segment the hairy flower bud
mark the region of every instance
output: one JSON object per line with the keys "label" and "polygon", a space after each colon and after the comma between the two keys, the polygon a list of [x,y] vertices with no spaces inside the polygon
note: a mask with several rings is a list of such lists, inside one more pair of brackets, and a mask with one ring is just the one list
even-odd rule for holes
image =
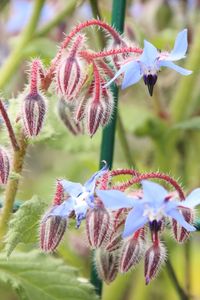
{"label": "hairy flower bud", "polygon": [[97,249],[95,255],[96,253],[95,259],[96,267],[99,278],[106,282],[108,284],[112,282],[116,277],[118,273],[118,257],[115,251],[111,253],[101,248],[99,248],[100,249]]}
{"label": "hairy flower bud", "polygon": [[4,148],[0,147],[0,183],[2,184],[6,184],[8,179],[10,168],[10,164],[9,157],[6,150]]}
{"label": "hairy flower bud", "polygon": [[107,239],[108,234],[111,227],[111,223],[110,216],[107,210],[101,207],[96,207],[98,208],[91,209],[87,212],[86,219],[86,231],[89,244],[93,249],[98,248],[104,244]]}
{"label": "hairy flower bud", "polygon": [[44,216],[41,222],[40,227],[40,247],[42,251],[46,252],[50,252],[55,250],[60,242],[64,234],[65,230],[66,230],[67,222],[66,218],[64,218],[60,216],[48,216],[46,217]]}
{"label": "hairy flower bud", "polygon": [[[177,242],[182,243],[186,241],[189,237],[190,233],[175,220],[173,218],[172,223],[172,229],[174,237],[175,238]],[[179,210],[182,214],[184,218],[186,221],[187,222],[191,224],[193,223],[194,216],[193,215],[193,211],[191,209],[182,207]]]}
{"label": "hairy flower bud", "polygon": [[161,243],[155,243],[146,251],[145,256],[145,276],[146,284],[149,284],[150,281],[155,278],[155,277],[158,273],[160,269],[160,268],[164,261],[166,256],[166,251],[164,247]]}
{"label": "hairy flower bud", "polygon": [[78,35],[78,36],[73,43],[71,47],[71,49],[66,52],[63,52],[63,54],[59,63],[56,70],[56,86],[59,94],[67,101],[71,101],[75,99],[85,81],[85,67],[84,63],[78,55],[78,51],[81,50],[85,42],[85,36],[83,35]]}
{"label": "hairy flower bud", "polygon": [[29,137],[37,136],[40,132],[42,128],[43,123],[46,110],[46,104],[44,98],[41,94],[37,93],[29,93],[24,99],[22,105],[22,115],[25,132]]}
{"label": "hairy flower bud", "polygon": [[76,135],[81,134],[85,131],[84,130],[82,122],[76,123],[73,117],[73,113],[75,109],[75,106],[69,103],[68,103],[63,99],[61,99],[58,103],[58,111],[60,118],[64,124],[69,130],[72,134]]}
{"label": "hairy flower bud", "polygon": [[142,257],[144,252],[143,247],[144,249],[144,244],[141,238],[137,238],[131,237],[123,242],[121,249],[119,265],[119,270],[121,273],[125,273],[127,272],[137,264],[138,264]]}

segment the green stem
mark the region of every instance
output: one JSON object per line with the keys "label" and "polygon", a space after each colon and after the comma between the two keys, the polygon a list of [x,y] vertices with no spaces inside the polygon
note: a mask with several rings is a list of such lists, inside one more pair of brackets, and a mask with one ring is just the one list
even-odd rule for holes
{"label": "green stem", "polygon": [[7,58],[2,67],[0,70],[0,89],[1,89],[8,83],[10,79],[14,74],[18,67],[21,61],[23,50],[23,49],[32,37],[34,33],[37,26],[40,15],[41,10],[44,4],[45,0],[35,0],[34,3],[33,13],[30,20],[28,24],[25,28],[20,37],[18,43],[15,48],[11,53],[9,57]]}
{"label": "green stem", "polygon": [[61,12],[54,18],[48,24],[41,28],[42,29],[38,31],[34,34],[33,38],[39,38],[44,36],[50,32],[51,30],[52,29],[58,25],[58,24],[64,20],[66,16],[68,16],[72,14],[79,4],[78,2],[82,3],[82,0],[81,2],[76,0],[72,0],[68,2],[65,8],[63,8]]}
{"label": "green stem", "polygon": [[[112,88],[114,99],[115,97],[115,109],[110,123],[103,131],[102,141],[101,145],[100,164],[100,168],[102,164],[102,160],[105,160],[110,168],[112,167],[113,159],[114,146],[115,134],[117,116],[118,94],[118,89],[116,86]],[[127,0],[113,0],[112,15],[112,24],[118,31],[122,33],[123,31],[125,15],[126,1]],[[91,277],[91,281],[94,285],[98,294],[101,295],[102,293],[102,283],[100,279],[98,277],[95,269],[93,266]]]}

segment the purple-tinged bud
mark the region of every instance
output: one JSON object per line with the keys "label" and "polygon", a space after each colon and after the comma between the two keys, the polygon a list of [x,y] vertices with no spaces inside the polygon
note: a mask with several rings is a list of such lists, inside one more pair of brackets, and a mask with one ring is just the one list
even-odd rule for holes
{"label": "purple-tinged bud", "polygon": [[145,277],[146,285],[149,284],[150,281],[155,278],[155,277],[158,273],[165,259],[166,255],[166,251],[164,246],[160,243],[155,243],[146,251],[145,256],[145,268],[144,273],[145,271]]}
{"label": "purple-tinged bud", "polygon": [[[177,242],[182,243],[186,241],[189,237],[190,236],[190,232],[189,232],[183,227],[175,220],[173,218],[172,223],[172,227],[173,235]],[[187,223],[192,224],[194,219],[194,215],[192,210],[188,208],[180,207],[179,210],[183,216]]]}
{"label": "purple-tinged bud", "polygon": [[92,99],[87,107],[87,126],[89,135],[92,137],[96,132],[101,123],[101,121],[103,118],[105,110],[105,106],[102,102],[98,101],[92,101]]}
{"label": "purple-tinged bud", "polygon": [[111,224],[110,216],[107,210],[102,207],[97,207],[92,209],[91,209],[87,212],[86,219],[86,228],[87,238],[90,246],[94,249],[98,248],[104,244],[106,242],[109,231],[112,225]]}
{"label": "purple-tinged bud", "polygon": [[9,157],[7,152],[4,148],[0,147],[0,184],[6,184],[7,182],[10,170],[10,164]]}
{"label": "purple-tinged bud", "polygon": [[26,133],[28,137],[32,137],[37,136],[40,132],[41,131],[46,111],[46,103],[44,98],[41,94],[37,93],[35,94],[29,93],[24,99],[22,105],[22,115],[25,132]]}
{"label": "purple-tinged bud", "polygon": [[82,122],[76,123],[73,117],[73,114],[75,110],[75,106],[71,104],[66,102],[65,100],[61,99],[58,103],[58,113],[60,117],[60,118],[64,124],[69,130],[71,133],[75,135],[82,134],[84,133],[84,130]]}
{"label": "purple-tinged bud", "polygon": [[67,219],[60,216],[44,216],[41,222],[40,227],[40,247],[42,251],[47,252],[51,252],[55,250],[60,242],[63,236],[66,229],[67,223]]}
{"label": "purple-tinged bud", "polygon": [[143,77],[143,78],[145,85],[147,85],[150,96],[154,95],[153,94],[153,89],[155,84],[157,80],[157,75],[155,74],[147,74],[146,76],[146,73]]}
{"label": "purple-tinged bud", "polygon": [[78,55],[78,51],[81,50],[85,42],[85,36],[83,35],[78,35],[78,36],[72,44],[71,48],[68,52],[63,52],[63,54],[59,63],[56,70],[56,85],[58,92],[61,96],[63,96],[66,101],[71,101],[75,99],[79,92],[85,81],[85,65],[83,61]]}
{"label": "purple-tinged bud", "polygon": [[140,238],[136,238],[132,237],[124,241],[121,248],[119,266],[119,270],[121,273],[125,273],[129,271],[129,270],[137,265],[140,261],[144,253],[144,244],[142,239]]}
{"label": "purple-tinged bud", "polygon": [[99,278],[106,282],[108,284],[115,280],[116,277],[118,273],[118,256],[116,252],[113,252],[111,253],[101,248],[100,248],[96,250],[95,260],[96,266],[96,267]]}

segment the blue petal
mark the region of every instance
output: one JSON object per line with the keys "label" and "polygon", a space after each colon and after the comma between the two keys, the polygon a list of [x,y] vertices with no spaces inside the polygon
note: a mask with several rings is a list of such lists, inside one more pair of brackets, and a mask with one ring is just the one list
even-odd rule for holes
{"label": "blue petal", "polygon": [[141,228],[148,222],[148,218],[147,216],[143,216],[143,211],[142,207],[137,207],[139,208],[135,208],[130,211],[126,219],[124,231],[122,237],[123,235],[123,238],[127,237],[131,235],[136,231]]}
{"label": "blue petal", "polygon": [[168,58],[167,56],[167,60],[175,61],[184,58],[188,47],[187,34],[187,29],[182,30],[177,36],[173,50],[170,53]]}
{"label": "blue petal", "polygon": [[53,209],[51,211],[49,215],[50,216],[57,216],[68,217],[73,210],[74,210],[75,204],[74,200],[73,198],[69,198],[60,205],[57,206]]}
{"label": "blue petal", "polygon": [[122,89],[124,89],[136,83],[142,78],[142,74],[139,62],[131,62],[131,64],[129,64],[129,68],[127,68],[126,73],[125,71],[124,78],[122,84]]}
{"label": "blue petal", "polygon": [[86,202],[84,200],[82,204],[83,205],[79,205],[75,206],[75,212],[77,224],[77,229],[80,225],[82,220],[85,219],[88,208],[88,206]]}
{"label": "blue petal", "polygon": [[145,40],[144,43],[144,49],[142,54],[140,58],[140,61],[146,65],[147,67],[151,67],[154,66],[155,61],[159,54],[159,53],[155,46],[154,46],[149,42]]}
{"label": "blue petal", "polygon": [[159,67],[167,67],[172,69],[181,74],[185,76],[189,75],[193,72],[192,71],[185,69],[177,65],[170,61],[164,60],[160,60],[158,63]]}
{"label": "blue petal", "polygon": [[145,201],[151,204],[152,207],[157,207],[161,205],[163,203],[165,198],[168,194],[167,190],[166,190],[160,185],[150,181],[144,180],[142,181],[143,191],[143,199],[144,203]]}
{"label": "blue petal", "polygon": [[136,61],[133,61],[126,63],[122,66],[121,67],[117,72],[113,78],[106,84],[104,86],[105,88],[109,86],[113,81],[123,73],[125,72],[126,73],[127,71],[131,71],[134,67],[134,66],[136,63]]}
{"label": "blue petal", "polygon": [[72,197],[76,197],[82,193],[83,191],[84,193],[84,186],[79,183],[73,182],[66,180],[65,181],[64,179],[59,181],[62,185],[64,189],[64,191],[70,195]]}
{"label": "blue petal", "polygon": [[183,201],[179,202],[179,205],[182,206],[189,208],[193,208],[198,205],[200,204],[200,188],[199,188],[197,189],[196,189],[189,194],[185,201]]}
{"label": "blue petal", "polygon": [[174,219],[183,227],[188,231],[195,231],[196,229],[196,228],[187,222],[185,220],[182,214],[176,209],[174,209],[170,210],[167,214],[169,216]]}
{"label": "blue petal", "polygon": [[97,179],[103,175],[108,171],[108,167],[107,164],[105,164],[102,169],[94,173],[92,177],[87,181],[85,182],[84,186],[86,189],[86,191],[90,192],[94,192],[95,187]]}
{"label": "blue petal", "polygon": [[105,207],[109,209],[115,210],[123,208],[132,208],[139,200],[132,198],[128,197],[122,192],[115,190],[97,190],[96,193],[98,196],[102,201]]}

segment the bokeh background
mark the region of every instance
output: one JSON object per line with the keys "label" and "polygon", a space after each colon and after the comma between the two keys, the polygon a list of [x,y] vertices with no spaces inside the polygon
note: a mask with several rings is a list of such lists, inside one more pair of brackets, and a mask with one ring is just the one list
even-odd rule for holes
{"label": "bokeh background", "polygon": [[[184,28],[188,28],[189,36],[189,52],[182,65],[194,71],[190,78],[182,78],[176,72],[164,70],[160,73],[153,98],[149,96],[143,82],[129,88],[119,94],[119,113],[120,121],[117,126],[114,160],[114,168],[133,167],[141,171],[165,171],[180,181],[187,192],[200,185],[200,91],[199,87],[200,61],[200,1],[151,0],[147,1],[129,0],[127,4],[124,35],[134,44],[142,46],[144,38],[153,43],[157,48],[169,50],[173,47],[173,43],[178,32]],[[18,194],[17,199],[21,201],[29,200],[34,194],[50,203],[55,190],[55,183],[57,178],[66,178],[73,181],[84,182],[92,173],[98,169],[101,139],[101,129],[92,139],[87,135],[74,136],[65,126],[59,118],[57,106],[58,98],[52,85],[48,93],[48,112],[42,134],[30,145]],[[112,10],[112,0],[86,1],[67,0],[46,0],[42,11],[38,28],[24,48],[8,80],[4,83],[0,84],[2,96],[9,101],[8,110],[14,121],[17,117],[21,102],[21,95],[27,82],[27,74],[28,64],[33,57],[40,57],[45,65],[49,64],[64,37],[77,23],[96,17],[97,7],[103,20],[110,23]],[[157,279],[152,282],[147,288],[144,283],[142,262],[136,269],[126,275],[120,276],[111,284],[103,287],[103,300],[135,300],[180,299],[175,290],[167,268],[163,267]],[[197,231],[186,245],[177,245],[168,233],[163,236],[163,241],[167,246],[169,258],[173,265],[181,284],[191,292],[191,299],[200,299],[200,288],[199,281],[200,259],[199,251],[200,243],[200,237]],[[15,47],[22,31],[26,26],[30,18],[35,0],[0,0],[0,71],[6,60]],[[90,277],[91,254],[87,246],[83,227],[77,232],[72,224],[54,256],[61,256],[67,264],[77,267],[83,276]],[[90,47],[95,50],[100,49],[101,43],[97,30],[86,30]],[[7,285],[0,288],[0,299],[18,299]],[[0,135],[0,140],[3,145],[10,146],[3,126]],[[35,243],[26,246],[22,245],[17,248],[28,251],[39,246]],[[58,15],[57,21],[52,23]]]}

